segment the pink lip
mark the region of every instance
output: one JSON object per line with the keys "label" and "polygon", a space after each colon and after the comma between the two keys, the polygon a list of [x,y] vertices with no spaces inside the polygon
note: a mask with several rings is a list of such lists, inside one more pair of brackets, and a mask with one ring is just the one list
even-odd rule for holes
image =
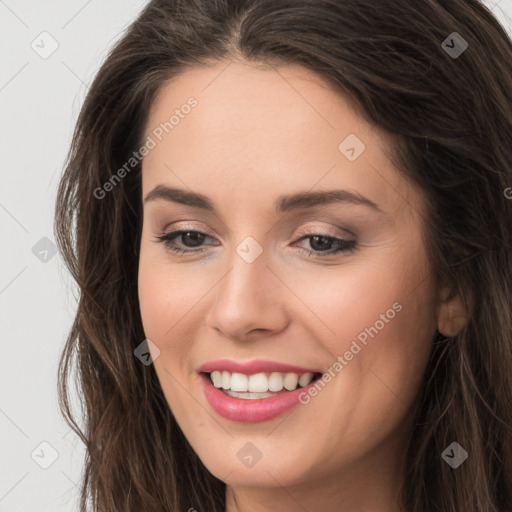
{"label": "pink lip", "polygon": [[254,360],[246,363],[242,363],[227,359],[219,359],[221,360],[212,361],[201,366],[197,371],[207,373],[217,370],[222,371],[237,372],[247,374],[251,374],[263,372],[290,372],[302,374],[303,373],[312,373],[321,372],[321,370],[315,369],[311,369],[285,364],[273,361],[261,360]]}
{"label": "pink lip", "polygon": [[229,396],[213,385],[208,375],[200,372],[199,377],[207,400],[216,413],[229,420],[240,422],[251,423],[267,421],[277,417],[283,414],[298,404],[300,393],[308,393],[308,389],[316,384],[316,380],[311,382],[308,386],[267,398],[249,400]]}

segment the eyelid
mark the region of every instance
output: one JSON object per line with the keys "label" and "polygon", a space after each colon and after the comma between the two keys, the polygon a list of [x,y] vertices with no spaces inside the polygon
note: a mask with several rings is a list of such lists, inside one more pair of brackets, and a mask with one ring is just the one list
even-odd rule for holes
{"label": "eyelid", "polygon": [[327,237],[340,238],[344,238],[348,236],[350,238],[356,238],[356,235],[351,231],[345,228],[340,228],[342,227],[334,226],[339,230],[344,233],[335,233],[331,232],[327,229],[323,228],[319,228],[314,226],[306,226],[300,228],[297,233],[297,236],[311,235],[312,233],[322,235]]}
{"label": "eyelid", "polygon": [[[218,238],[207,228],[203,228],[204,224],[200,226],[188,224],[184,220],[183,222],[179,222],[175,224],[173,223],[168,223],[160,230],[162,234],[167,235],[171,234],[177,231],[195,231],[203,233],[211,237]],[[172,225],[172,229],[168,228]]]}

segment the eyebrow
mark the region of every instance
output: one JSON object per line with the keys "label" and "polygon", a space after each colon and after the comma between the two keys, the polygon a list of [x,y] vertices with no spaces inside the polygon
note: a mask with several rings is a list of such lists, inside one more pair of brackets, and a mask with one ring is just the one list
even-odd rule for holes
{"label": "eyebrow", "polygon": [[[357,192],[345,190],[328,190],[330,191],[308,192],[302,192],[289,195],[280,196],[276,201],[274,206],[277,213],[281,213],[341,202],[366,206],[380,213],[384,213],[377,204]],[[148,193],[144,200],[144,204],[156,200],[163,200],[210,211],[215,211],[214,204],[208,197],[204,195],[175,188],[171,188],[164,185],[157,185],[152,191]]]}

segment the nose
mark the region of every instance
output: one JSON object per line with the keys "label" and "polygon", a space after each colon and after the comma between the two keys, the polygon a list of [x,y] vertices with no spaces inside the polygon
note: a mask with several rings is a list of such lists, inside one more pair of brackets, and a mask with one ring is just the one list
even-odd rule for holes
{"label": "nose", "polygon": [[276,275],[276,271],[272,268],[269,254],[264,250],[254,261],[250,262],[242,257],[233,249],[229,264],[229,270],[212,291],[214,298],[206,318],[207,325],[219,332],[224,336],[233,340],[241,341],[275,335],[285,329],[289,322],[287,312],[284,306],[286,299],[286,288]]}

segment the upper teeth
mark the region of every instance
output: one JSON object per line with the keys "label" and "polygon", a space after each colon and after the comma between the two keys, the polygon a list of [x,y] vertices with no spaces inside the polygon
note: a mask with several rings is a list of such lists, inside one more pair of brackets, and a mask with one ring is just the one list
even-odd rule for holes
{"label": "upper teeth", "polygon": [[297,389],[297,383],[301,387],[307,386],[313,379],[314,373],[307,373],[303,374],[274,372],[270,373],[260,373],[249,375],[235,372],[223,371],[214,371],[210,373],[210,377],[215,387],[233,391],[246,392],[268,392],[266,391],[276,392],[280,391],[284,388],[290,391]]}

